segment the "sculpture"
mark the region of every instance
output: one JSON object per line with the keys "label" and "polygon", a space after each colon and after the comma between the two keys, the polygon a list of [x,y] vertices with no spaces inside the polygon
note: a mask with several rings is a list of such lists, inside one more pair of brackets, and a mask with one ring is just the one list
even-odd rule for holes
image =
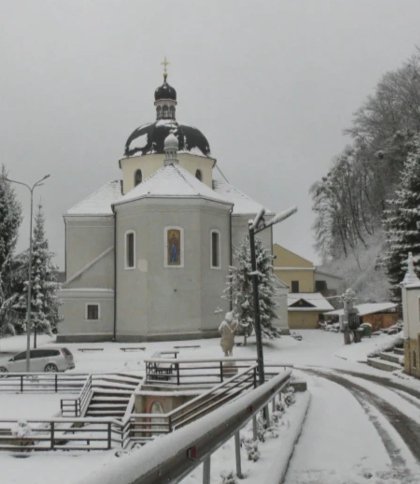
{"label": "sculpture", "polygon": [[224,319],[219,326],[218,330],[221,335],[221,339],[220,344],[224,353],[226,357],[232,356],[232,352],[234,344],[234,335],[236,330],[238,326],[238,322],[233,319],[233,312],[227,312]]}

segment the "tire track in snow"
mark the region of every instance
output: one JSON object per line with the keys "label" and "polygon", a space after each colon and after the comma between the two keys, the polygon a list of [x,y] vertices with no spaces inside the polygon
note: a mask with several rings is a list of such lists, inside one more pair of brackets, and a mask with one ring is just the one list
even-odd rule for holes
{"label": "tire track in snow", "polygon": [[388,432],[373,413],[371,407],[375,407],[388,421],[395,429],[401,437],[415,458],[420,462],[420,425],[395,407],[373,393],[361,386],[343,377],[327,372],[311,369],[305,369],[304,371],[329,380],[342,386],[352,393],[359,403],[376,429],[390,458],[393,465],[398,473],[398,477],[405,480],[401,482],[410,482],[410,478],[411,474],[400,454],[400,450]]}

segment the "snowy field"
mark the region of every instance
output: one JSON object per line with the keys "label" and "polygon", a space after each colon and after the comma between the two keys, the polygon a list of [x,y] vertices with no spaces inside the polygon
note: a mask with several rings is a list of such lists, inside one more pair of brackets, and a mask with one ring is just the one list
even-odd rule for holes
{"label": "snowy field", "polygon": [[[288,336],[265,343],[264,354],[267,364],[289,364],[295,367],[294,374],[307,380],[311,398],[306,420],[285,480],[287,484],[359,484],[367,483],[408,484],[420,482],[419,464],[420,460],[420,402],[415,392],[420,392],[420,381],[397,372],[390,374],[370,367],[365,363],[367,355],[389,344],[396,337],[385,335],[376,336],[350,346],[343,346],[343,336],[336,333],[309,330],[299,332],[303,338],[300,342]],[[6,453],[0,453],[1,482],[5,484],[28,483],[28,475],[32,484],[71,484],[89,482],[89,477],[125,458],[115,456],[115,450],[106,452],[33,454],[22,460]],[[65,344],[74,354],[76,366],[74,372],[144,371],[143,359],[161,350],[179,350],[179,358],[201,358],[223,356],[217,339],[192,341],[127,344],[99,343]],[[246,479],[239,481],[249,484],[264,482],[262,475],[267,476],[268,465],[279,457],[279,442],[284,444],[286,437],[280,432],[279,439],[270,439],[260,445],[261,457],[257,463],[244,461]],[[212,483],[222,483],[221,474],[234,470],[233,444],[229,442],[212,457]],[[0,340],[0,352],[24,351],[25,339],[18,337]],[[0,414],[9,410],[14,400],[18,409],[20,398],[24,399],[26,395],[8,395],[5,400],[0,399]],[[237,357],[250,357],[256,354],[255,344],[251,341],[247,347],[237,346],[233,354]],[[47,403],[28,401],[27,407],[42,407],[42,412],[52,412],[52,400]],[[184,482],[190,484],[201,482],[201,471],[198,467]],[[47,337],[43,337],[42,343],[47,345],[56,344]],[[282,427],[288,428],[287,419]],[[133,351],[121,351],[130,347]]]}

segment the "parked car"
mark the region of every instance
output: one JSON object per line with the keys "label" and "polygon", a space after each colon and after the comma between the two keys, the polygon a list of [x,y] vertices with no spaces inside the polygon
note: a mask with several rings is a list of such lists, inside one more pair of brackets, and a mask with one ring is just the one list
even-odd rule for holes
{"label": "parked car", "polygon": [[[57,372],[75,368],[74,359],[72,353],[66,348],[51,347],[47,348],[30,349],[30,372]],[[5,363],[0,364],[0,372],[26,372],[26,351],[24,351],[15,355]]]}

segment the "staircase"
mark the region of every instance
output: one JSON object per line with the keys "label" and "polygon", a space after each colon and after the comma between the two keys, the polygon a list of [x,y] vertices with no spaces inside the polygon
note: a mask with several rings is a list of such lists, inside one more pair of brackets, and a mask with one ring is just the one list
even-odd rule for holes
{"label": "staircase", "polygon": [[130,397],[142,380],[141,376],[132,374],[118,373],[119,374],[100,375],[96,375],[92,383],[92,396],[85,415],[87,417],[105,417],[122,418],[126,410]]}
{"label": "staircase", "polygon": [[402,348],[396,347],[391,349],[380,353],[373,357],[368,357],[367,364],[378,369],[391,372],[402,369],[403,365],[403,356],[404,352]]}

